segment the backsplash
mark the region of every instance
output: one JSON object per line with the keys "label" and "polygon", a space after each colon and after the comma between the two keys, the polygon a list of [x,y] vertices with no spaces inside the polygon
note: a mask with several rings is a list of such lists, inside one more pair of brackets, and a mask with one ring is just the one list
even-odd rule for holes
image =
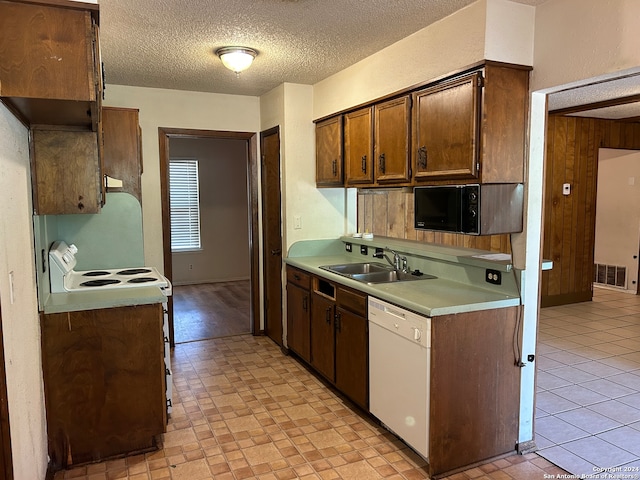
{"label": "backsplash", "polygon": [[477,236],[418,230],[414,229],[414,196],[412,188],[396,188],[394,189],[359,189],[357,197],[358,213],[358,232],[371,232],[377,236],[383,236],[401,239],[407,239],[458,247],[471,248],[511,254],[510,240],[509,235],[499,235]]}

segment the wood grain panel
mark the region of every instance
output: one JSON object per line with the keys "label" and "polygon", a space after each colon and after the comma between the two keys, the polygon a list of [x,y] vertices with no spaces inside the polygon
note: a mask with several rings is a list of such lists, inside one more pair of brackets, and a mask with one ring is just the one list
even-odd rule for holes
{"label": "wood grain panel", "polygon": [[518,306],[497,310],[441,316],[432,319],[430,442],[430,474],[435,475],[514,450],[517,442],[518,422],[519,369],[515,364],[512,346],[519,310]]}
{"label": "wood grain panel", "polygon": [[164,432],[166,421],[162,320],[162,305],[157,304],[140,306],[42,315],[42,336],[43,368],[49,449],[52,464],[57,468],[104,459],[112,456],[156,448],[155,436]]}
{"label": "wood grain panel", "polygon": [[[592,299],[592,291],[595,231],[598,155],[599,148],[615,148],[640,150],[640,123],[557,115],[550,115],[547,128],[547,155],[546,164],[543,257],[554,261],[554,269],[542,273],[541,296],[541,306],[557,305]],[[571,194],[567,196],[562,195],[562,183],[571,183]]]}
{"label": "wood grain panel", "polygon": [[435,243],[450,246],[464,247],[504,253],[511,253],[510,235],[477,236],[418,230],[414,229],[414,197],[413,192],[390,190],[361,190],[358,194],[358,230],[362,232],[368,231],[378,236],[416,240],[427,243]]}
{"label": "wood grain panel", "polygon": [[104,174],[116,179],[122,180],[124,186],[116,188],[110,187],[108,191],[131,193],[141,204],[141,176],[142,170],[140,145],[139,114],[138,109],[104,107],[102,111]]}

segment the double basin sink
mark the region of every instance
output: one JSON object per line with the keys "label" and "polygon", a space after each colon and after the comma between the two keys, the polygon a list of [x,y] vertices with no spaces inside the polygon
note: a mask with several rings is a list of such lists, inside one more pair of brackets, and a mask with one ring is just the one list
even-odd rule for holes
{"label": "double basin sink", "polygon": [[386,283],[432,279],[437,277],[417,271],[411,272],[402,272],[389,265],[375,262],[365,262],[363,263],[353,263],[333,265],[320,266],[320,268],[336,274],[344,276],[364,283],[373,284]]}

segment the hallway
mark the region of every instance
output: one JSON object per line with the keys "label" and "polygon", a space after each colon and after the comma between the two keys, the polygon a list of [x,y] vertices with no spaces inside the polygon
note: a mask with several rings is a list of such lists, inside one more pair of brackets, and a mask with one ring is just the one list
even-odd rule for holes
{"label": "hallway", "polygon": [[173,286],[174,329],[175,343],[183,343],[250,333],[250,280],[178,286]]}
{"label": "hallway", "polygon": [[594,287],[594,301],[541,309],[539,335],[535,433],[540,455],[574,474],[592,475],[603,469],[623,467],[617,472],[640,476],[640,296]]}

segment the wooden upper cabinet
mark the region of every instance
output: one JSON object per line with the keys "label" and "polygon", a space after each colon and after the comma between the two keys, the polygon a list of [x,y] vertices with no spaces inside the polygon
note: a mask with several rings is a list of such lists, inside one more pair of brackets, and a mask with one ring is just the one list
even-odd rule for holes
{"label": "wooden upper cabinet", "polygon": [[45,1],[37,3],[26,3],[0,0],[0,96],[5,104],[30,124],[63,125],[90,127],[97,131],[102,83],[97,21],[99,6],[63,0],[58,0],[50,5]]}
{"label": "wooden upper cabinet", "polygon": [[414,140],[413,144],[414,164],[414,179],[419,180],[427,180],[445,178],[477,178],[478,125],[479,121],[482,78],[480,71],[472,74],[414,93]]}
{"label": "wooden upper cabinet", "polygon": [[405,183],[410,180],[410,131],[411,99],[410,94],[402,97],[374,105],[374,145],[375,179],[378,184],[390,184]]}
{"label": "wooden upper cabinet", "polygon": [[118,188],[108,187],[108,191],[129,193],[141,201],[141,176],[142,170],[141,137],[139,123],[139,111],[135,109],[104,107],[102,111],[103,150],[104,175],[123,181],[123,186]]}
{"label": "wooden upper cabinet", "polygon": [[374,180],[373,155],[373,107],[369,107],[353,112],[344,115],[344,154],[345,176],[345,184],[357,186],[363,184],[371,184]]}
{"label": "wooden upper cabinet", "polygon": [[31,153],[34,206],[35,213],[41,215],[71,214],[78,213],[98,213],[102,205],[102,192],[101,169],[98,152],[97,132],[85,130],[52,130],[31,128]]}
{"label": "wooden upper cabinet", "polygon": [[481,70],[414,92],[412,159],[415,183],[434,181],[468,181],[484,183],[520,183],[524,181],[525,136],[528,110],[528,69],[488,62]]}
{"label": "wooden upper cabinet", "polygon": [[317,123],[316,126],[316,183],[318,187],[334,187],[343,185],[343,121],[342,116],[336,116]]}

